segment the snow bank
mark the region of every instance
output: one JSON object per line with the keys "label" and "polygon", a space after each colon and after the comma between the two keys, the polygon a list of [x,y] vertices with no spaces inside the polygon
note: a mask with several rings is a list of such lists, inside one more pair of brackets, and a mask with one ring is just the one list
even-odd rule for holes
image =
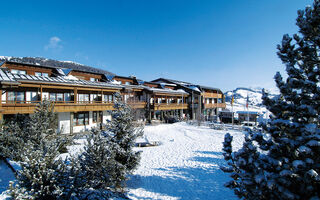
{"label": "snow bank", "polygon": [[[145,126],[145,137],[150,141],[158,141],[163,144],[157,147],[139,148],[135,149],[142,151],[141,165],[136,171],[128,183],[129,191],[129,197],[132,199],[230,199],[237,199],[231,190],[227,189],[222,185],[229,179],[227,174],[224,174],[219,168],[219,166],[225,164],[222,154],[222,144],[226,131],[215,130],[205,127],[192,126],[185,123],[178,123],[174,124],[166,124],[155,126]],[[234,137],[234,148],[239,149],[243,141],[243,134],[239,132],[230,132]]]}

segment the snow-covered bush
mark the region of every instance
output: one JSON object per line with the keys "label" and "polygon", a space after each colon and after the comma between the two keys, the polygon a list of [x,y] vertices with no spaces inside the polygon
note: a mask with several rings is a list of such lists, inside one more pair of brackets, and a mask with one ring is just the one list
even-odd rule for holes
{"label": "snow-covered bush", "polygon": [[275,76],[275,80],[281,94],[277,97],[272,99],[263,90],[263,103],[272,114],[271,121],[263,125],[263,129],[268,133],[264,134],[249,130],[247,134],[242,148],[236,152],[232,152],[232,135],[226,134],[223,148],[225,160],[228,162],[228,166],[222,167],[223,171],[228,172],[233,180],[225,185],[235,191],[239,198],[248,199],[320,199],[320,193],[320,114],[320,60],[319,56],[320,52],[320,0],[315,0],[312,7],[308,7],[303,11],[298,11],[297,24],[299,28],[299,34],[295,34],[293,38],[284,34],[281,45],[278,45],[278,55],[285,65],[288,76],[284,82],[279,72]]}
{"label": "snow-covered bush", "polygon": [[22,161],[23,158],[21,156],[27,147],[28,148],[37,149],[45,138],[47,140],[52,140],[57,138],[60,145],[59,152],[66,151],[66,146],[71,141],[65,136],[60,134],[57,130],[57,115],[53,112],[54,106],[50,101],[44,101],[37,105],[35,112],[31,116],[21,115],[17,115],[14,119],[9,121],[3,125],[0,131],[0,156],[18,161]]}
{"label": "snow-covered bush", "polygon": [[124,181],[126,180],[126,176],[132,172],[138,165],[140,160],[140,153],[132,150],[135,144],[135,139],[143,134],[143,128],[136,128],[133,123],[133,119],[129,105],[122,102],[120,93],[115,93],[115,101],[114,110],[111,115],[113,120],[107,122],[105,136],[107,137],[109,144],[111,153],[114,157],[116,164],[117,162],[118,169],[112,175],[116,188],[121,190],[123,186]]}
{"label": "snow-covered bush", "polygon": [[24,162],[21,162],[21,170],[18,171],[17,184],[10,184],[10,194],[13,199],[66,199],[63,197],[70,197],[73,192],[70,188],[72,188],[70,184],[72,183],[70,180],[69,170],[64,160],[58,159],[59,154],[58,150],[59,146],[58,142],[45,140],[39,144],[38,149],[26,148],[23,154],[24,158]]}

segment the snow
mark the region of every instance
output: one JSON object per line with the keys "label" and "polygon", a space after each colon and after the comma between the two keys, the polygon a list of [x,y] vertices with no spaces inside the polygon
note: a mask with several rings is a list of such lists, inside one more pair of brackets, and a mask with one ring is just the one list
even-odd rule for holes
{"label": "snow", "polygon": [[197,86],[187,86],[188,88],[198,92],[201,92]]}
{"label": "snow", "polygon": [[[156,126],[145,126],[145,136],[148,141],[159,141],[162,145],[154,147],[135,148],[142,152],[142,156],[140,166],[132,176],[128,183],[129,190],[128,194],[131,199],[225,199],[237,199],[232,191],[223,186],[229,179],[227,174],[223,173],[218,167],[225,164],[222,153],[222,144],[226,131],[216,130],[205,127],[192,126],[185,123],[178,123],[174,124],[164,124]],[[229,131],[234,139],[233,148],[239,149],[243,141],[243,134],[240,132]]]}
{"label": "snow", "polygon": [[[138,141],[156,141],[160,143],[160,146],[135,148],[138,151],[142,151],[140,165],[127,183],[129,198],[134,200],[141,199],[164,199],[168,200],[175,199],[237,199],[232,190],[224,187],[225,182],[230,181],[229,175],[221,171],[219,167],[226,164],[222,154],[222,143],[224,139],[224,135],[228,132],[233,136],[233,145],[234,150],[238,150],[242,146],[243,140],[243,133],[235,131],[216,130],[203,126],[194,126],[183,122],[172,124],[163,124],[155,126],[146,126],[144,136]],[[8,185],[8,181],[14,179],[14,176],[10,175],[11,171],[0,165],[1,182],[0,183],[1,192],[5,190]],[[68,148],[70,154],[75,154],[82,150],[85,139],[76,139],[74,145]],[[0,196],[0,200],[5,199],[6,195],[4,193]],[[69,154],[61,154],[62,159]]]}
{"label": "snow", "polygon": [[78,78],[70,74],[67,76],[65,76],[66,79],[71,80],[80,80]]}
{"label": "snow", "polygon": [[[7,190],[8,184],[9,186],[9,181],[11,181],[15,179],[14,173],[12,171],[4,162],[3,160],[0,160],[0,194],[6,190]],[[6,195],[5,194],[1,194],[3,195],[0,195],[0,199],[5,199]]]}

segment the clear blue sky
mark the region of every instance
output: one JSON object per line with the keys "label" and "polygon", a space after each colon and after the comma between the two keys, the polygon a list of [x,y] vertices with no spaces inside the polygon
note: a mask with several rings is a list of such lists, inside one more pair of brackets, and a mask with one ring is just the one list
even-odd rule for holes
{"label": "clear blue sky", "polygon": [[292,34],[296,32],[295,20],[297,16],[297,10],[312,4],[312,0],[199,0],[190,1],[186,0],[150,0],[78,1],[10,1],[1,1],[0,24],[1,29],[0,36],[1,45],[0,55],[9,56],[35,56],[61,60],[69,60],[104,69],[124,76],[133,75],[145,80],[151,80],[161,77],[187,81],[214,87],[218,87],[225,91],[238,87],[259,86],[269,88],[274,86],[273,77],[277,70],[283,72],[284,67],[276,55],[276,46],[281,40],[284,33]]}

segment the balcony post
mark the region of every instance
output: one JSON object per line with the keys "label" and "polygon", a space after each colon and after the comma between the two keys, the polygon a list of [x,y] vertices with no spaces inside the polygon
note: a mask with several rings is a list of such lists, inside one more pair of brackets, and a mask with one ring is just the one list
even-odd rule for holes
{"label": "balcony post", "polygon": [[40,99],[41,103],[43,99],[43,93],[42,95],[43,91],[42,85],[40,85]]}
{"label": "balcony post", "polygon": [[74,103],[77,103],[77,88],[74,88]]}

